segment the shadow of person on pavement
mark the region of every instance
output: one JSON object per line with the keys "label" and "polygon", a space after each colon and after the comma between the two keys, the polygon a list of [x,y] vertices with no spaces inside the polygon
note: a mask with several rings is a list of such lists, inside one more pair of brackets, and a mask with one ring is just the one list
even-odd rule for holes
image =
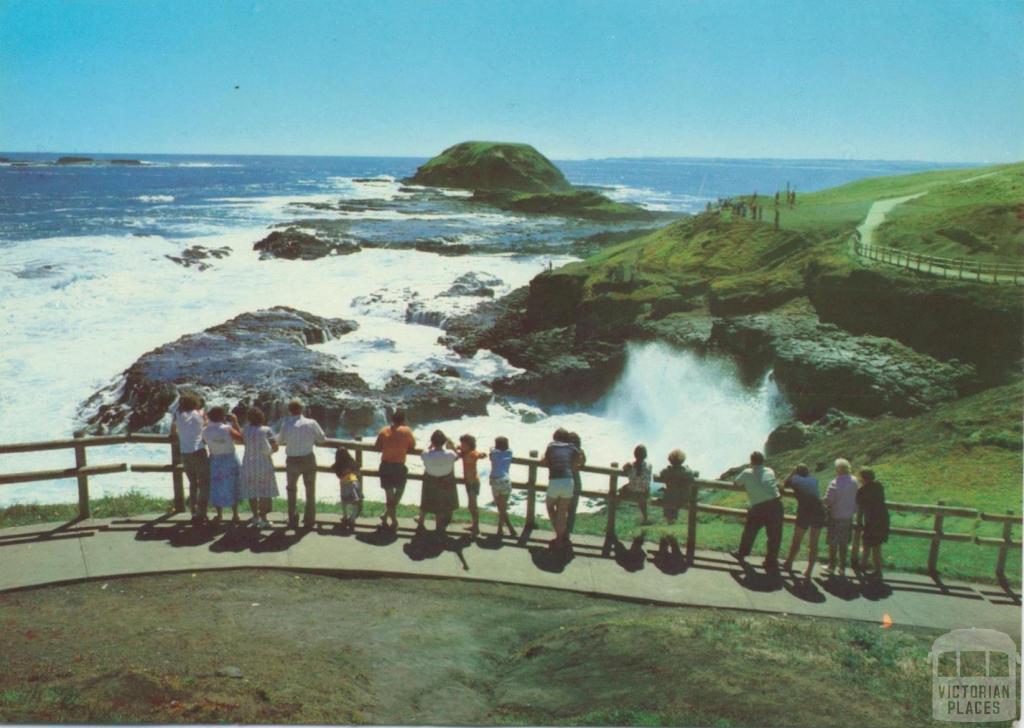
{"label": "shadow of person on pavement", "polygon": [[537,546],[529,547],[532,561],[537,568],[548,573],[562,573],[574,557],[572,544],[563,547],[545,546]]}
{"label": "shadow of person on pavement", "polygon": [[403,551],[411,561],[420,561],[437,558],[444,552],[446,547],[445,537],[435,532],[420,529],[413,535],[412,539],[403,545]]}
{"label": "shadow of person on pavement", "polygon": [[740,571],[731,570],[730,575],[741,587],[755,592],[768,593],[782,590],[786,584],[781,573],[777,569],[762,571],[757,570],[747,562],[743,560]]}
{"label": "shadow of person on pavement", "polygon": [[268,553],[285,551],[301,541],[310,531],[309,529],[290,529],[278,528],[273,530],[267,535],[259,540],[251,546],[252,553]]}
{"label": "shadow of person on pavement", "polygon": [[883,579],[870,578],[865,580],[861,583],[860,590],[860,594],[866,599],[872,601],[879,601],[891,597],[893,590]]}
{"label": "shadow of person on pavement", "polygon": [[374,530],[362,533],[356,533],[355,537],[359,542],[374,546],[387,546],[393,544],[398,538],[398,534],[395,530],[386,527],[382,524],[379,524]]}
{"label": "shadow of person on pavement", "polygon": [[493,533],[485,536],[481,535],[477,541],[477,545],[481,548],[487,550],[501,550],[504,546],[504,539]]}
{"label": "shadow of person on pavement", "polygon": [[199,525],[187,524],[181,524],[171,533],[167,539],[170,545],[174,547],[194,547],[203,545],[214,541],[222,531],[220,525],[207,522]]}
{"label": "shadow of person on pavement", "polygon": [[656,568],[668,575],[677,575],[685,572],[688,567],[685,557],[681,550],[677,539],[671,536],[664,536],[660,541],[658,550],[653,557],[653,562]]}
{"label": "shadow of person on pavement", "polygon": [[834,575],[818,580],[824,590],[829,594],[844,601],[853,601],[861,596],[860,586],[856,583],[845,577],[839,577]]}
{"label": "shadow of person on pavement", "polygon": [[784,582],[784,586],[787,592],[798,599],[805,602],[812,603],[824,603],[826,599],[825,595],[819,590],[812,580],[805,579],[801,577],[797,577],[790,582]]}
{"label": "shadow of person on pavement", "polygon": [[237,553],[252,549],[260,540],[260,532],[254,528],[239,526],[234,526],[224,532],[221,538],[210,544],[209,551],[216,553],[232,552]]}
{"label": "shadow of person on pavement", "polygon": [[644,545],[644,537],[640,535],[634,538],[629,548],[625,548],[621,541],[616,539],[612,545],[612,554],[617,564],[626,571],[632,573],[642,570],[646,561],[647,554],[643,547]]}

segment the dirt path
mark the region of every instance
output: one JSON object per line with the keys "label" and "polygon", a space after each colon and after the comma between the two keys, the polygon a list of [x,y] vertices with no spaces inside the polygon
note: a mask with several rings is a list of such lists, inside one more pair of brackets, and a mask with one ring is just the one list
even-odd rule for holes
{"label": "dirt path", "polygon": [[927,193],[923,192],[902,197],[874,201],[864,220],[857,228],[863,245],[874,245],[874,232],[884,221],[887,214],[894,208],[899,205],[922,196]]}

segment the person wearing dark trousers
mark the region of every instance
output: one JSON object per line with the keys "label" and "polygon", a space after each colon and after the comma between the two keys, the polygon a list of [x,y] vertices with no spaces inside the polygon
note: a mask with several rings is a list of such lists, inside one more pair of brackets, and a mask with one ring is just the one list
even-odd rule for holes
{"label": "person wearing dark trousers", "polygon": [[189,483],[189,507],[193,523],[201,523],[206,521],[210,489],[210,465],[206,446],[202,438],[202,432],[207,423],[207,418],[198,398],[191,394],[185,393],[180,396],[173,413],[171,436],[178,438],[183,467]]}
{"label": "person wearing dark trousers", "polygon": [[569,432],[569,442],[577,448],[579,454],[572,473],[574,487],[573,490],[573,495],[567,518],[567,533],[573,534],[576,515],[582,487],[581,475],[580,470],[586,463],[586,455],[581,445],[581,439],[578,433]]}
{"label": "person wearing dark trousers", "polygon": [[313,450],[315,445],[324,442],[326,437],[318,422],[303,416],[303,403],[298,400],[291,400],[288,405],[290,416],[286,418],[275,438],[279,445],[284,445],[286,449],[286,467],[288,510],[288,523],[290,528],[298,528],[297,505],[297,484],[301,475],[305,489],[305,511],[302,525],[306,528],[311,528],[315,525],[316,515],[316,493],[315,489],[317,466]]}
{"label": "person wearing dark trousers", "polygon": [[751,453],[749,467],[743,470],[734,481],[736,485],[742,485],[746,490],[750,504],[738,551],[733,554],[741,563],[745,562],[762,527],[766,530],[767,546],[764,567],[766,571],[778,571],[778,555],[781,543],[784,518],[784,514],[776,477],[774,471],[764,465],[764,455],[756,451]]}

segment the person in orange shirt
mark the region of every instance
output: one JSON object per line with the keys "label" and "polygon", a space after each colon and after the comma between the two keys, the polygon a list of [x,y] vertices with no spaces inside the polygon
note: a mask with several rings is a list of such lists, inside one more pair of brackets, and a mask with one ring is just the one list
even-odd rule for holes
{"label": "person in orange shirt", "polygon": [[396,511],[396,506],[400,501],[405,489],[407,478],[406,456],[415,450],[415,440],[411,430],[406,424],[405,413],[397,409],[392,416],[390,425],[383,428],[378,435],[375,446],[381,453],[381,463],[379,473],[380,481],[386,497],[386,510],[382,520],[384,527],[396,531],[398,526]]}
{"label": "person in orange shirt", "polygon": [[476,441],[474,436],[465,434],[460,437],[460,444],[456,451],[462,460],[465,484],[467,493],[468,508],[472,519],[471,532],[475,537],[479,532],[479,516],[477,500],[480,490],[480,482],[477,470],[477,461],[486,458],[488,454],[476,451]]}

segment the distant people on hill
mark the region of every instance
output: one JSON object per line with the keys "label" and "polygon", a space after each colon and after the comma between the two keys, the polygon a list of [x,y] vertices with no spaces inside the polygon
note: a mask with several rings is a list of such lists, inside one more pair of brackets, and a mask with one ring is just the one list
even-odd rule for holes
{"label": "distant people on hill", "polygon": [[430,513],[434,514],[436,533],[440,536],[444,535],[453,513],[458,504],[454,464],[459,457],[454,443],[440,430],[435,430],[431,435],[429,448],[421,454],[424,468],[421,497],[421,513],[425,514]]}
{"label": "distant people on hill", "polygon": [[699,473],[684,465],[687,456],[682,450],[677,448],[671,451],[668,456],[669,466],[663,469],[659,474],[659,480],[666,486],[662,498],[663,513],[668,524],[674,524],[678,518],[679,510],[687,505],[695,480],[699,477]]}
{"label": "distant people on hill", "polygon": [[829,514],[828,531],[829,561],[824,573],[827,577],[835,574],[837,551],[839,556],[839,576],[844,578],[847,561],[847,555],[852,529],[852,521],[856,513],[858,484],[856,480],[851,474],[851,466],[848,460],[840,458],[835,461],[836,476],[828,486],[825,497],[825,501]]}
{"label": "distant people on hill", "polygon": [[[882,544],[888,540],[890,525],[889,514],[882,483],[877,480],[873,470],[865,468],[859,471],[861,484],[856,497],[857,504],[863,515],[863,530],[862,534],[863,554],[861,565],[862,571],[869,571],[872,564],[875,578],[882,579]],[[870,566],[868,560],[870,555],[871,561]]]}
{"label": "distant people on hill", "polygon": [[479,522],[478,499],[480,488],[480,483],[477,466],[477,461],[486,458],[488,454],[476,451],[476,440],[474,436],[465,434],[460,437],[457,452],[462,462],[464,479],[467,495],[467,503],[471,518],[471,532],[474,537],[479,533]]}
{"label": "distant people on hill", "polygon": [[780,213],[777,207],[774,212],[774,216],[773,227],[774,230],[779,230],[780,224]]}
{"label": "distant people on hill", "polygon": [[569,442],[569,433],[563,428],[557,428],[540,462],[541,466],[547,467],[549,472],[548,487],[546,497],[546,505],[549,518],[556,535],[549,544],[553,547],[567,546],[569,542],[567,535],[568,511],[573,497],[573,465],[578,462],[579,452],[576,447]]}
{"label": "distant people on hill", "polygon": [[764,456],[761,452],[755,451],[750,454],[749,466],[736,477],[735,484],[743,486],[747,493],[750,506],[738,550],[734,555],[741,563],[745,563],[761,528],[765,528],[767,540],[767,547],[764,567],[766,571],[775,571],[779,568],[777,560],[781,542],[784,519],[784,513],[774,471],[764,465]]}
{"label": "distant people on hill", "polygon": [[235,443],[243,443],[243,437],[238,428],[238,420],[234,414],[230,414],[230,422],[225,422],[225,408],[217,406],[210,409],[208,416],[208,423],[202,432],[203,439],[209,449],[210,459],[210,503],[216,510],[215,520],[219,522],[223,517],[223,508],[232,508],[232,522],[239,522],[238,505],[240,486],[240,464],[235,448]]}
{"label": "distant people on hill", "polygon": [[800,462],[785,480],[784,485],[792,490],[797,500],[797,512],[790,550],[782,566],[787,572],[792,570],[794,560],[799,553],[804,534],[809,531],[809,541],[808,562],[804,575],[805,579],[810,580],[817,557],[820,532],[827,522],[827,513],[821,499],[819,480],[811,475],[808,467]]}
{"label": "distant people on hill", "polygon": [[581,473],[581,469],[586,463],[586,454],[581,445],[581,439],[578,433],[574,432],[568,432],[568,442],[574,446],[577,450],[577,457],[572,468],[573,486],[573,496],[569,508],[567,516],[567,534],[572,534],[574,531],[575,522],[582,486]]}
{"label": "distant people on hill", "polygon": [[495,438],[494,446],[490,451],[489,456],[491,467],[489,480],[494,501],[498,511],[498,527],[497,534],[500,538],[503,534],[503,528],[507,526],[509,534],[514,538],[517,534],[508,516],[508,501],[511,491],[510,467],[512,463],[513,455],[506,437],[500,436]]}
{"label": "distant people on hill", "polygon": [[258,407],[250,407],[246,412],[247,424],[242,431],[243,442],[245,447],[241,465],[240,486],[240,498],[248,500],[252,514],[250,524],[258,528],[270,527],[267,517],[271,509],[272,498],[279,495],[272,455],[279,447],[270,428],[266,426],[264,413]]}
{"label": "distant people on hill", "polygon": [[335,458],[332,468],[339,480],[340,498],[342,513],[341,524],[343,528],[354,528],[362,511],[363,497],[358,464],[348,450],[343,447],[338,447],[335,453]]}
{"label": "distant people on hill", "polygon": [[197,397],[188,393],[180,395],[176,408],[172,410],[173,416],[170,436],[178,438],[183,468],[189,483],[189,507],[193,524],[204,522],[207,517],[210,483],[210,470],[208,454],[201,434],[208,421]]}
{"label": "distant people on hill", "polygon": [[317,465],[313,447],[325,441],[326,437],[319,423],[312,419],[303,416],[303,403],[295,398],[288,403],[289,416],[285,418],[276,437],[278,443],[285,446],[288,508],[288,526],[294,529],[298,529],[297,502],[297,484],[301,475],[305,490],[305,509],[302,527],[309,529],[315,527],[316,517],[316,483]]}
{"label": "distant people on hill", "polygon": [[415,441],[412,431],[406,424],[406,418],[403,410],[396,410],[393,414],[389,425],[380,430],[374,447],[381,452],[380,481],[385,494],[386,504],[382,523],[385,528],[396,530],[398,526],[396,508],[405,490],[407,478],[406,456],[415,449]]}
{"label": "distant people on hill", "polygon": [[652,466],[647,460],[647,451],[645,445],[639,444],[634,449],[634,460],[623,466],[622,470],[628,480],[621,492],[622,498],[636,502],[640,511],[642,525],[652,525],[648,515],[648,503],[652,478]]}

